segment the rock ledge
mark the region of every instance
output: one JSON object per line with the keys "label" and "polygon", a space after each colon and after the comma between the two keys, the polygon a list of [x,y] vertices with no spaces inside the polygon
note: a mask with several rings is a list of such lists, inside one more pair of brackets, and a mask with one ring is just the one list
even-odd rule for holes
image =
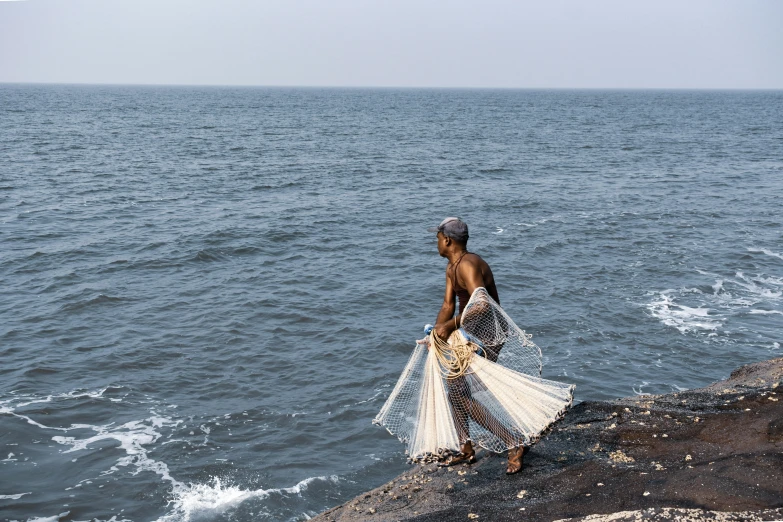
{"label": "rock ledge", "polygon": [[505,457],[481,451],[477,464],[444,469],[431,465],[412,467],[410,471],[384,485],[315,517],[313,521],[398,521],[511,520],[587,522],[697,520],[734,521],[783,521],[783,357],[738,368],[728,379],[700,389],[664,395],[631,397],[609,402],[584,402],[575,406],[527,455],[522,473],[509,477],[505,476]]}

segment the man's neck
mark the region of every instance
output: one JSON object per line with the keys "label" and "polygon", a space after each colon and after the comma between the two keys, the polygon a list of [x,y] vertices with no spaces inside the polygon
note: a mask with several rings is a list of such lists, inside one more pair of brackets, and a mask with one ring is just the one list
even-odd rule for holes
{"label": "man's neck", "polygon": [[462,258],[467,252],[467,248],[463,249],[455,249],[447,253],[447,258],[450,264],[453,264]]}

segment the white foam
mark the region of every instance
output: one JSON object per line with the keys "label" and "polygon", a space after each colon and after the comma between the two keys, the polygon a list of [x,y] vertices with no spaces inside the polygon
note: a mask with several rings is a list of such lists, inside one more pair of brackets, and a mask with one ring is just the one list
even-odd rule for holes
{"label": "white foam", "polygon": [[153,416],[144,420],[138,421],[132,421],[116,427],[111,426],[72,425],[70,429],[90,429],[97,433],[93,436],[82,439],[74,437],[56,436],[51,438],[57,443],[71,447],[62,453],[68,453],[85,450],[93,443],[103,440],[117,440],[120,444],[120,448],[126,453],[108,470],[103,472],[101,476],[111,474],[118,470],[117,466],[124,467],[132,464],[136,469],[134,475],[144,471],[150,471],[159,475],[176,487],[182,484],[171,477],[167,464],[148,458],[146,446],[153,444],[162,436],[157,430],[162,427],[177,426],[182,420],[175,421],[165,417]]}
{"label": "white foam", "polygon": [[66,511],[57,515],[49,517],[38,517],[32,518],[27,520],[27,522],[58,522],[60,519],[69,515],[70,511]]}
{"label": "white foam", "polygon": [[[61,447],[60,454],[74,454],[73,462],[82,457],[81,452],[94,452],[102,448],[102,453],[116,460],[107,462],[108,469],[99,472],[99,477],[115,474],[127,467],[133,476],[143,472],[152,472],[171,485],[170,511],[158,520],[164,522],[186,522],[213,518],[249,499],[272,497],[275,501],[284,502],[292,496],[300,496],[315,481],[337,482],[337,476],[326,477],[322,476],[308,478],[288,488],[248,489],[222,484],[217,478],[208,484],[185,484],[173,478],[166,463],[149,458],[148,452],[159,446],[164,434],[177,426],[184,426],[184,421],[173,419],[153,410],[147,418],[136,420],[119,425],[112,423],[104,425],[72,424],[67,427],[46,426],[26,416],[20,407],[63,399],[67,400],[79,397],[100,398],[107,388],[95,391],[77,391],[60,395],[14,397],[0,401],[0,413],[9,414],[45,430],[54,430],[59,433],[50,438]],[[67,512],[53,517],[30,518],[27,522],[56,522],[69,514]],[[15,500],[34,492],[0,495],[0,499]],[[91,483],[91,479],[84,479],[68,490]],[[200,427],[205,436],[212,430],[203,423]],[[118,515],[106,522],[121,522]],[[7,459],[17,457],[12,452]]]}
{"label": "white foam", "polygon": [[776,299],[783,296],[783,291],[774,291],[760,286],[755,283],[760,282],[758,278],[748,278],[741,272],[737,272],[736,275],[739,280],[735,280],[734,283],[745,289],[752,294],[756,295],[765,299]]}
{"label": "white foam", "polygon": [[49,403],[55,400],[81,398],[81,397],[96,398],[100,398],[109,389],[120,389],[119,387],[113,386],[109,386],[95,391],[89,391],[75,390],[67,393],[48,395],[42,398],[34,398],[26,397],[7,399],[0,402],[0,414],[4,414],[11,415],[24,420],[29,424],[44,429],[62,431],[68,431],[69,428],[47,426],[35,421],[28,416],[16,413],[16,410],[30,405],[44,403]]}
{"label": "white foam", "polygon": [[695,330],[717,330],[722,324],[722,319],[714,315],[710,315],[710,309],[702,307],[693,307],[677,304],[669,294],[675,290],[667,290],[659,294],[659,299],[647,305],[647,307],[653,316],[662,321],[665,325],[674,327],[683,333]]}
{"label": "white foam", "polygon": [[245,500],[254,496],[252,491],[247,491],[231,486],[224,487],[218,478],[214,478],[212,485],[198,484],[175,488],[174,497],[168,504],[175,504],[172,512],[158,519],[159,522],[189,521],[198,518],[213,518]]}
{"label": "white foam", "polygon": [[[536,227],[546,223],[550,221],[558,221],[559,215],[548,218],[543,218],[536,220],[532,223],[520,222],[513,224],[517,226]],[[495,227],[498,228],[500,227]]]}
{"label": "white foam", "polygon": [[219,478],[213,478],[211,484],[199,484],[181,485],[174,488],[173,497],[168,503],[174,507],[171,512],[159,518],[156,522],[187,522],[198,520],[213,519],[228,510],[251,498],[266,498],[272,495],[299,495],[315,481],[329,481],[335,483],[339,480],[336,476],[321,476],[306,478],[290,488],[282,488],[247,490],[234,486],[224,486]]}
{"label": "white foam", "polygon": [[[54,394],[43,397],[26,396],[13,398],[0,401],[0,413],[14,416],[42,429],[64,432],[64,434],[51,437],[53,441],[68,448],[60,452],[64,454],[90,450],[93,445],[103,440],[113,440],[119,442],[119,447],[113,450],[122,450],[119,458],[106,470],[99,473],[101,477],[115,473],[122,467],[132,466],[132,476],[144,471],[153,472],[171,484],[174,490],[185,488],[185,485],[176,480],[171,476],[167,465],[148,457],[148,446],[154,445],[161,437],[162,428],[175,427],[184,422],[159,415],[153,409],[150,416],[142,420],[132,421],[116,426],[112,423],[106,425],[72,424],[67,427],[57,427],[44,425],[21,413],[17,413],[18,409],[26,406],[60,400],[69,400],[83,397],[94,398],[101,398],[106,390],[113,387],[109,387],[89,392],[80,390],[62,394]],[[28,522],[55,522],[69,513],[65,513],[54,517],[29,519]],[[16,499],[29,493],[0,496],[0,498]],[[79,482],[75,487],[80,487],[84,482],[90,483],[89,478]],[[109,522],[120,522],[115,515]],[[7,460],[13,460],[14,454],[10,453]],[[76,462],[79,458],[73,458],[71,462]]]}
{"label": "white foam", "polygon": [[69,399],[85,397],[92,398],[100,398],[109,389],[120,389],[120,387],[112,386],[106,386],[108,387],[93,391],[87,391],[75,390],[65,393],[49,395],[43,398],[30,399],[25,402],[21,402],[15,405],[18,408],[24,407],[32,404],[53,402],[53,400],[64,399]]}
{"label": "white foam", "polygon": [[374,400],[386,391],[382,389],[378,391],[376,388],[376,393],[371,397],[367,399],[358,402],[354,404],[354,406],[362,404],[373,401]]}
{"label": "white foam", "polygon": [[24,415],[17,414],[11,409],[0,409],[0,413],[8,414],[24,420],[28,423],[43,429],[48,429],[62,431],[67,431],[67,428],[52,427],[41,424]]}
{"label": "white foam", "polygon": [[[681,333],[707,331],[709,336],[716,336],[728,321],[740,314],[773,315],[783,315],[780,305],[783,300],[783,278],[766,274],[747,275],[741,270],[736,271],[733,277],[726,277],[718,274],[696,269],[699,274],[713,279],[712,292],[705,293],[698,288],[682,288],[650,293],[655,296],[646,306],[652,315],[668,326],[676,327]],[[764,249],[747,249],[753,252],[760,252],[782,258],[780,254]]]}
{"label": "white foam", "polygon": [[17,500],[26,495],[30,495],[31,493],[32,492],[27,492],[25,493],[16,494],[8,495],[0,495],[0,500],[4,499]]}
{"label": "white foam", "polygon": [[778,253],[770,251],[770,250],[762,248],[749,248],[747,249],[749,252],[756,253],[762,253],[766,255],[778,258],[782,260],[783,260],[783,254]]}
{"label": "white foam", "polygon": [[49,403],[55,400],[81,398],[81,397],[96,398],[100,398],[107,389],[119,387],[108,386],[108,387],[93,391],[87,391],[75,390],[67,393],[48,395],[42,398],[36,398],[24,397],[9,399],[0,402],[0,414],[8,414],[24,420],[29,424],[44,429],[63,431],[68,431],[68,428],[46,426],[36,421],[25,415],[16,413],[16,410],[34,404]]}
{"label": "white foam", "polygon": [[632,388],[633,392],[637,395],[643,396],[644,395],[649,395],[649,393],[643,391],[643,387],[648,386],[650,382],[644,381],[638,386],[638,391],[636,387],[637,386],[632,386]]}
{"label": "white foam", "polygon": [[764,277],[760,276],[755,278],[753,280],[761,283],[778,286],[783,286],[783,279],[777,277],[771,276],[766,276]]}

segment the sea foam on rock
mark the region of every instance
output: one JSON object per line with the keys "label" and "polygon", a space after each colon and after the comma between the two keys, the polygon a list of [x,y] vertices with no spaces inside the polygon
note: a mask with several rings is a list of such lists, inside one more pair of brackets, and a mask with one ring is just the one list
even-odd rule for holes
{"label": "sea foam on rock", "polygon": [[482,451],[476,464],[443,469],[435,465],[417,466],[388,483],[312,519],[318,521],[442,521],[465,520],[603,521],[724,520],[783,520],[783,357],[738,368],[728,379],[703,388],[663,395],[636,396],[607,402],[584,402],[577,405],[526,455],[523,472],[508,478],[505,474],[505,457]]}

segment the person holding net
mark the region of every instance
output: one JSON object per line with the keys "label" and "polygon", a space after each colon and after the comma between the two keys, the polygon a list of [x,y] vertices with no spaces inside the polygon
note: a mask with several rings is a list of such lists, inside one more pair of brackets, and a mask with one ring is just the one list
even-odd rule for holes
{"label": "person holding net", "polygon": [[[466,313],[465,308],[475,290],[483,287],[496,303],[500,302],[491,268],[478,254],[468,252],[467,243],[469,236],[467,224],[457,217],[449,217],[428,231],[437,233],[437,247],[440,256],[448,259],[444,301],[436,320],[435,332],[440,339],[448,339],[463,321],[469,321],[471,316],[476,317],[485,312],[481,307],[474,307]],[[445,466],[475,462],[475,454],[470,437],[469,424],[471,419],[500,438],[509,448],[507,474],[517,473],[522,467],[522,459],[526,449],[523,445],[523,437],[504,426],[489,410],[473,398],[471,389],[483,389],[482,385],[477,376],[467,373],[446,380],[448,397],[460,441],[460,452],[448,457],[441,465]],[[480,355],[493,362],[497,361],[503,342],[483,342]],[[455,316],[455,301],[459,302],[459,308]],[[494,334],[495,340],[503,337]]]}
{"label": "person holding net", "polygon": [[540,349],[500,306],[495,280],[489,265],[479,256],[467,251],[468,227],[460,218],[448,218],[430,231],[437,232],[438,253],[447,259],[445,298],[434,327],[428,325],[426,338],[418,340],[400,376],[373,423],[383,426],[405,444],[409,461],[425,463],[437,460],[445,466],[475,462],[474,444],[496,453],[508,451],[507,474],[520,472],[524,451],[542,436],[549,427],[561,417],[572,403],[574,386],[542,378],[542,354]]}

